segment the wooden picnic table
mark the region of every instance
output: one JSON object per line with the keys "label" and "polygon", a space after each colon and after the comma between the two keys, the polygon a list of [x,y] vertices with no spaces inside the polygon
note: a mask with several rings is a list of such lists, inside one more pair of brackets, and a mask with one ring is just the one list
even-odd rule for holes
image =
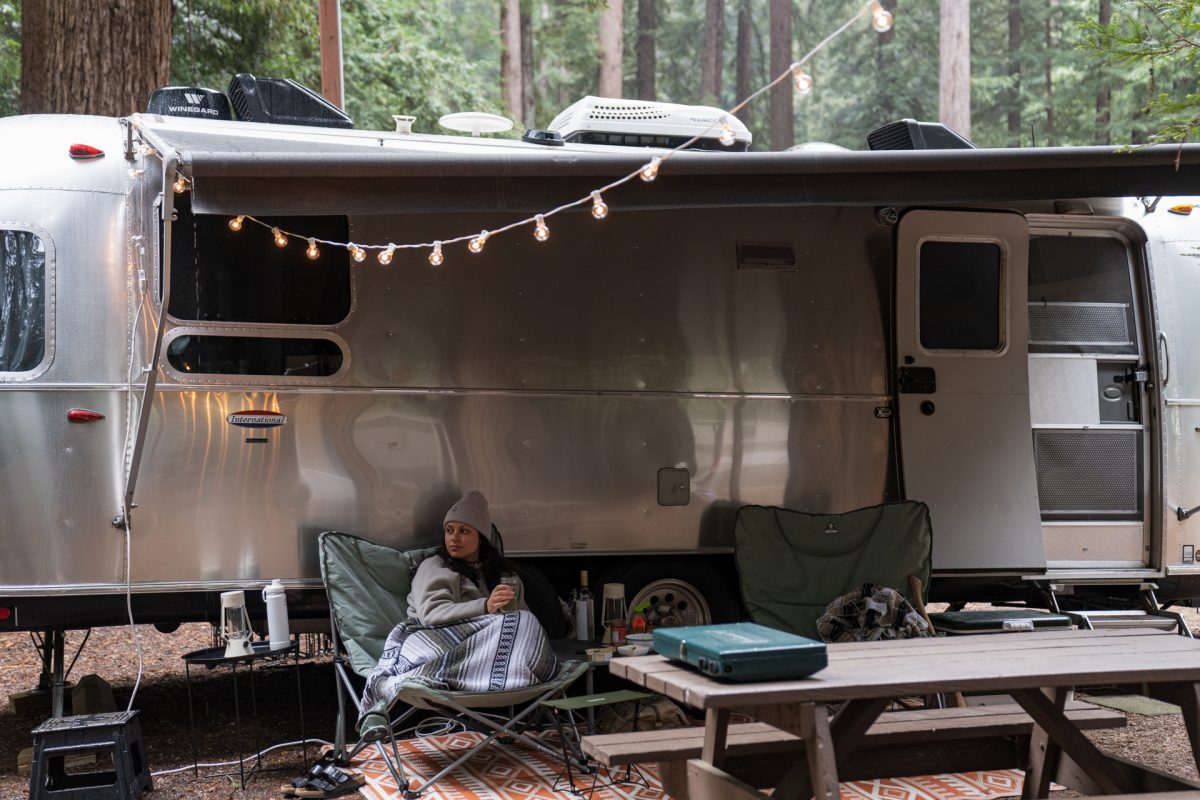
{"label": "wooden picnic table", "polygon": [[[1077,770],[1082,784],[1101,794],[1133,793],[1161,788],[1196,788],[1191,784],[1097,749],[1062,712],[1074,686],[1148,683],[1173,685],[1184,717],[1194,758],[1200,767],[1200,641],[1159,630],[1112,630],[1055,631],[828,645],[829,667],[805,679],[740,684],[717,681],[689,667],[657,655],[613,660],[611,673],[705,713],[705,735],[702,757],[678,765],[679,773],[664,776],[664,789],[696,800],[765,797],[757,789],[725,771],[725,744],[731,711],[742,713],[805,739],[805,758],[782,777],[771,796],[776,799],[816,797],[820,800],[838,800],[838,769],[893,698],[959,692],[1008,693],[1037,722],[1025,784],[1025,797],[1047,797],[1051,779],[1063,772],[1063,763]],[[832,720],[825,704],[845,702]]]}

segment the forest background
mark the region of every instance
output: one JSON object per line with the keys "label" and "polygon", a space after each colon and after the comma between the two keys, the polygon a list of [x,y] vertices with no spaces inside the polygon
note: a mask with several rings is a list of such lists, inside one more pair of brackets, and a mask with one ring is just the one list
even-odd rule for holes
{"label": "forest background", "polygon": [[[492,111],[517,119],[517,128],[546,127],[560,110],[601,87],[625,97],[728,107],[767,82],[785,65],[810,49],[864,5],[853,0],[341,0],[345,107],[360,129],[389,129],[392,114],[415,114],[415,130],[438,132],[438,116],[464,110]],[[817,85],[811,94],[793,98],[790,132],[772,128],[766,96],[741,115],[754,134],[754,150],[816,140],[862,150],[867,131],[898,118],[939,119],[940,15],[949,1],[968,11],[969,45],[957,58],[970,77],[970,139],[984,147],[1144,143],[1187,107],[1196,90],[1195,47],[1177,47],[1190,31],[1170,31],[1170,12],[1181,3],[1113,0],[880,0],[896,15],[893,30],[879,35],[865,17],[806,64]],[[163,59],[170,83],[225,88],[234,72],[292,78],[319,91],[321,80],[316,0],[170,0],[162,0],[171,48]],[[34,110],[22,95],[22,15],[44,14],[57,0],[0,1],[0,116]],[[511,42],[520,37],[520,66],[507,62]],[[603,37],[615,20],[621,37]]]}

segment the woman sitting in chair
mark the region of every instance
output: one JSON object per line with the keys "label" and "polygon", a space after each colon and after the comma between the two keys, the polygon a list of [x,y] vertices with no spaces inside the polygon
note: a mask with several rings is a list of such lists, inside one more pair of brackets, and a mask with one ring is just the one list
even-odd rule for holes
{"label": "woman sitting in chair", "polygon": [[368,677],[363,697],[360,736],[371,741],[386,736],[387,712],[391,699],[405,686],[417,685],[437,690],[484,692],[523,688],[551,680],[557,669],[557,659],[538,620],[523,606],[523,586],[512,567],[486,538],[491,529],[487,499],[475,490],[457,501],[445,515],[443,544],[438,551],[421,562],[414,575],[408,599],[408,619],[398,624],[389,636],[377,667]]}

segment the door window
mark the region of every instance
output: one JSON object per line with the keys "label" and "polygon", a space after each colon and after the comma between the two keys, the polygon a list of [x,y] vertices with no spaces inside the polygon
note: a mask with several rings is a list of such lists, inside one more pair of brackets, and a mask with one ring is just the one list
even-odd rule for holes
{"label": "door window", "polygon": [[47,263],[45,246],[37,235],[28,230],[0,229],[0,373],[27,373],[36,370],[46,357],[47,282]]}
{"label": "door window", "polygon": [[919,332],[921,346],[927,350],[973,350],[995,352],[1002,347],[1001,319],[1002,255],[1000,247],[993,242],[927,241],[921,244],[919,260]]}

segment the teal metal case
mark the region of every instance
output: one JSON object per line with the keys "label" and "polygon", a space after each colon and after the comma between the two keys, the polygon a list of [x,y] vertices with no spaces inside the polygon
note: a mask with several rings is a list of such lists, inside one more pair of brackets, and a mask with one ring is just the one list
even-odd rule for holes
{"label": "teal metal case", "polygon": [[660,628],[653,632],[655,651],[673,660],[684,662],[715,678],[737,682],[762,681],[805,677],[827,667],[826,645],[821,642],[752,623],[734,623],[702,626]]}

